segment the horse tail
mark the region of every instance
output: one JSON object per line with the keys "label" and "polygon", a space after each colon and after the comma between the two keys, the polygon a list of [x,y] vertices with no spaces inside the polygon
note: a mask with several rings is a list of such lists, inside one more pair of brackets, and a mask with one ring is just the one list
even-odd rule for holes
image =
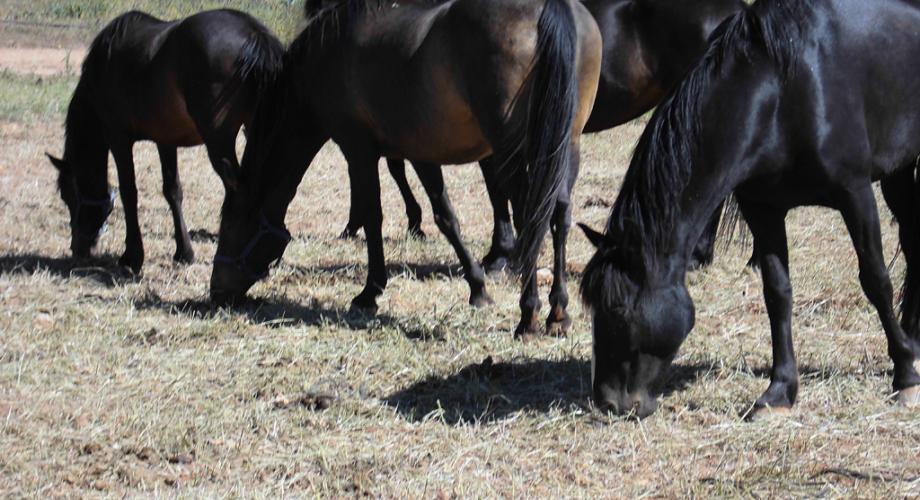
{"label": "horse tail", "polygon": [[240,48],[233,75],[229,79],[215,102],[213,115],[215,123],[221,121],[229,111],[229,107],[242,88],[249,87],[256,98],[258,104],[282,71],[283,65],[284,48],[280,41],[263,26],[259,25],[254,28],[252,32]]}
{"label": "horse tail", "polygon": [[526,188],[523,199],[522,222],[516,256],[525,277],[535,271],[537,258],[560,190],[566,180],[569,165],[573,127],[578,102],[578,83],[576,75],[578,44],[576,23],[570,0],[547,0],[538,23],[538,35],[535,65],[533,70],[525,126],[523,147]]}

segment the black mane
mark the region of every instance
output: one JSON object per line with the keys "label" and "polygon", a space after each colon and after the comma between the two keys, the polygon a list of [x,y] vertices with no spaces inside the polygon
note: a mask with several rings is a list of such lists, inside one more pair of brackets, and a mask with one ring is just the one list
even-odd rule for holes
{"label": "black mane", "polygon": [[[701,108],[715,80],[721,76],[728,62],[734,60],[751,60],[762,53],[786,79],[793,72],[815,4],[826,0],[761,0],[728,20],[713,34],[706,53],[698,64],[654,113],[636,147],[621,190],[606,226],[606,248],[601,248],[588,264],[582,286],[582,294],[586,303],[597,306],[604,304],[614,306],[626,299],[622,293],[626,283],[614,283],[625,278],[622,273],[630,274],[631,281],[642,282],[653,270],[656,251],[670,239],[678,215],[681,196],[689,181],[701,134]],[[613,274],[606,272],[615,259],[623,269]]]}

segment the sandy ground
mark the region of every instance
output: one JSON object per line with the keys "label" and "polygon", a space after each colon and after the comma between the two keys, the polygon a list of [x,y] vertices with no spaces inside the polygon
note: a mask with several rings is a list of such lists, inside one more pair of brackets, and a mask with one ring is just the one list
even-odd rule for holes
{"label": "sandy ground", "polygon": [[86,54],[86,50],[82,48],[67,49],[53,48],[36,48],[0,47],[0,70],[12,72],[18,74],[32,74],[42,76],[77,73]]}

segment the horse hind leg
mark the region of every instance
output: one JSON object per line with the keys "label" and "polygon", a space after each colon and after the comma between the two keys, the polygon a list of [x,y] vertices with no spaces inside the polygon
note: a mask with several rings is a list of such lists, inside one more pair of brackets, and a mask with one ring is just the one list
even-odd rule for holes
{"label": "horse hind leg", "polygon": [[160,156],[163,182],[162,188],[164,196],[169,206],[173,218],[176,249],[173,259],[177,262],[190,263],[194,262],[195,257],[183,212],[183,191],[179,177],[177,161],[177,148],[164,146],[158,144],[157,148]]}
{"label": "horse hind leg", "polygon": [[[405,203],[408,222],[407,232],[409,236],[424,239],[426,234],[421,230],[422,214],[422,209],[413,194],[406,175],[405,160],[388,158],[387,162],[389,171],[397,185]],[[354,179],[350,179],[351,183],[351,201],[348,221],[345,228],[339,236],[343,239],[351,239],[356,237],[359,230],[363,227],[360,222],[363,215],[356,210],[356,206],[361,202],[355,198],[356,190]]]}
{"label": "horse hind leg", "polygon": [[870,183],[859,188],[842,193],[840,207],[858,257],[860,282],[867,297],[877,310],[888,341],[888,353],[894,364],[893,389],[899,393],[898,398],[902,403],[912,405],[920,402],[920,379],[914,365],[916,359],[913,341],[907,335],[897,320],[893,305],[893,291],[882,249],[880,225],[875,198]]}
{"label": "horse hind leg", "polygon": [[486,272],[490,274],[511,270],[516,267],[512,261],[514,249],[516,242],[509,206],[510,201],[501,186],[500,180],[496,171],[493,158],[481,161],[481,168],[484,178],[489,198],[493,211],[493,231],[491,247],[481,262]]}
{"label": "horse hind leg", "polygon": [[572,322],[567,310],[569,299],[567,287],[567,239],[572,221],[571,194],[579,172],[580,160],[580,143],[574,142],[569,151],[570,155],[565,187],[560,191],[552,217],[550,229],[552,234],[554,255],[553,276],[553,283],[549,297],[550,311],[546,322],[547,334],[553,336],[561,336],[565,335]]}
{"label": "horse hind leg", "polygon": [[352,209],[361,217],[358,222],[364,227],[368,257],[368,272],[365,288],[352,301],[352,308],[376,314],[377,308],[376,298],[384,292],[387,282],[382,232],[383,215],[382,211],[379,172],[377,164],[378,159],[367,146],[359,147],[343,147],[354,192]]}
{"label": "horse hind leg", "polygon": [[457,220],[444,183],[442,170],[439,165],[416,164],[416,170],[432,204],[436,224],[456,251],[471,289],[470,304],[476,307],[482,307],[494,303],[486,291],[484,270],[463,243],[459,224]]}

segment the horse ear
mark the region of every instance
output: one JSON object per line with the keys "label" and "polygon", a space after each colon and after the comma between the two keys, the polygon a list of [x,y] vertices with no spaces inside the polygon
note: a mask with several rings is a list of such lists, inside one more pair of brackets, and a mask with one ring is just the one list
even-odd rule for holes
{"label": "horse ear", "polygon": [[230,160],[225,158],[222,161],[220,165],[220,170],[218,173],[224,183],[228,191],[236,191],[239,189],[240,177],[238,169]]}
{"label": "horse ear", "polygon": [[47,157],[55,168],[61,173],[69,173],[70,169],[69,165],[65,160],[54,157],[50,153],[46,153]]}
{"label": "horse ear", "polygon": [[578,225],[584,233],[587,238],[592,245],[596,248],[600,248],[606,239],[605,235],[597,231],[582,223],[578,223]]}

